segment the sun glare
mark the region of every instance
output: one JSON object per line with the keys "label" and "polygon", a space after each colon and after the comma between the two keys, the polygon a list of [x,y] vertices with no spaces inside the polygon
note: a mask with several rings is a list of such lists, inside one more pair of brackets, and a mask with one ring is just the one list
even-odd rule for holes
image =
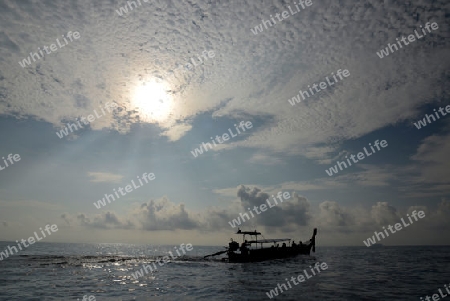
{"label": "sun glare", "polygon": [[133,100],[134,106],[138,108],[139,115],[141,120],[149,122],[161,122],[165,120],[169,117],[172,105],[172,101],[171,96],[166,92],[169,90],[166,84],[162,82],[158,82],[154,80],[138,86],[135,90]]}

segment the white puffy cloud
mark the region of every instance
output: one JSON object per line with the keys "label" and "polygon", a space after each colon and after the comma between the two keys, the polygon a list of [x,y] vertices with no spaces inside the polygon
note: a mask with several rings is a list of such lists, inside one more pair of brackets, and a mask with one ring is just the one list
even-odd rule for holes
{"label": "white puffy cloud", "polygon": [[[448,218],[450,211],[450,202],[443,199],[436,209],[415,205],[400,210],[386,202],[378,202],[370,208],[359,206],[345,206],[335,201],[325,201],[312,205],[310,201],[294,192],[290,198],[260,214],[256,214],[240,226],[243,229],[256,229],[270,235],[287,235],[304,239],[309,238],[309,231],[317,227],[319,231],[319,235],[324,244],[362,244],[361,239],[365,239],[376,231],[380,231],[382,226],[394,225],[414,210],[423,210],[426,214],[425,218],[416,222],[420,236],[415,232],[403,231],[397,237],[410,244],[420,244],[426,239],[430,238],[437,229],[448,229],[450,225]],[[207,207],[201,211],[190,210],[182,204],[173,203],[166,198],[151,201],[139,204],[130,211],[121,215],[108,211],[90,216],[84,212],[73,216],[67,213],[61,214],[61,219],[65,221],[66,228],[77,227],[86,227],[96,229],[104,229],[137,230],[150,232],[169,231],[189,231],[186,233],[228,233],[232,228],[229,222],[238,217],[240,213],[248,213],[248,208],[265,203],[268,197],[273,205],[272,196],[256,187],[248,187],[241,185],[234,190],[239,199],[222,208]],[[435,243],[442,243],[442,240],[436,240]]]}
{"label": "white puffy cloud", "polygon": [[[194,130],[191,125],[192,118],[208,111],[214,116],[241,117],[244,111],[247,116],[269,116],[273,122],[253,131],[246,140],[230,142],[219,149],[241,146],[262,149],[266,152],[280,152],[305,155],[321,163],[328,163],[338,141],[360,137],[375,130],[416,117],[420,106],[434,99],[439,99],[448,94],[444,78],[449,66],[446,43],[449,28],[445,27],[444,0],[420,3],[420,21],[412,17],[418,8],[393,0],[387,5],[380,1],[335,3],[331,0],[316,2],[310,7],[255,36],[250,30],[270,15],[286,9],[288,3],[267,1],[255,3],[216,3],[201,1],[194,5],[156,0],[141,6],[121,18],[115,12],[122,4],[105,1],[71,5],[49,2],[6,2],[2,9],[2,33],[0,37],[0,113],[20,117],[28,116],[49,122],[58,127],[66,121],[90,114],[108,101],[118,103],[122,109],[99,119],[91,124],[92,129],[111,128],[127,133],[132,123],[142,121],[133,101],[134,88],[152,78],[164,79],[170,86],[169,94],[174,102],[169,118],[159,122],[162,132],[171,142],[180,139],[187,131]],[[419,22],[436,21],[441,26],[433,33],[381,60],[375,53],[399,36],[411,34]],[[293,107],[286,101],[308,86],[321,81],[337,69],[349,69],[350,76]],[[82,37],[24,69],[17,62],[44,45],[48,45],[69,31],[79,31]],[[201,54],[205,50],[213,50],[216,55],[190,71],[180,73],[175,69]]]}
{"label": "white puffy cloud", "polygon": [[109,183],[118,183],[122,180],[123,176],[118,174],[109,173],[101,172],[88,172],[88,176],[91,178],[90,181],[96,183],[100,183],[104,182]]}

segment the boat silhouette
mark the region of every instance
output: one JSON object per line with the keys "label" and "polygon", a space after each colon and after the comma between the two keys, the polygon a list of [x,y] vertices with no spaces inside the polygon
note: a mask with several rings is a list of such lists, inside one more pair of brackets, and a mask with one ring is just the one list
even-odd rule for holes
{"label": "boat silhouette", "polygon": [[[317,234],[317,230],[315,227],[311,239],[304,243],[300,241],[298,245],[294,242],[290,243],[292,239],[285,238],[271,239],[258,239],[258,236],[262,236],[261,232],[253,231],[241,231],[239,228],[236,234],[242,235],[242,241],[241,245],[232,239],[225,251],[221,251],[208,255],[204,256],[204,258],[212,256],[216,256],[227,253],[227,258],[223,258],[223,261],[227,261],[231,263],[240,262],[259,262],[261,261],[277,259],[293,257],[301,254],[305,255],[309,255],[311,251],[315,252],[315,237]],[[246,235],[249,235],[252,240],[246,240]],[[263,247],[268,244],[273,244],[269,247]],[[282,241],[283,243],[281,247],[279,245]]]}

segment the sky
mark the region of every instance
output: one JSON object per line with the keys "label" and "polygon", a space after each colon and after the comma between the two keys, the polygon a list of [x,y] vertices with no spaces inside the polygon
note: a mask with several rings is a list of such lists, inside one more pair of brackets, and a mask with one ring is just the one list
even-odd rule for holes
{"label": "sky", "polygon": [[[449,105],[449,21],[450,3],[446,1],[313,1],[302,5],[287,1],[185,1],[155,0],[128,5],[126,1],[18,1],[0,0],[0,157],[18,154],[21,160],[0,162],[0,229],[0,240],[13,241],[31,236],[46,224],[56,224],[59,230],[47,242],[101,242],[108,243],[225,245],[237,230],[229,222],[280,192],[288,192],[291,197],[241,223],[241,230],[259,230],[267,238],[309,239],[314,228],[318,228],[317,245],[364,246],[363,241],[381,229],[399,222],[413,211],[423,211],[427,215],[382,241],[385,245],[450,245],[450,236],[441,234],[450,231],[450,117],[436,111]],[[130,184],[132,180],[138,185],[104,206],[95,206],[99,200]],[[332,173],[330,169],[365,149],[371,154]],[[310,91],[309,95],[294,103],[300,91]],[[331,83],[312,91],[313,85],[325,82],[327,77]],[[154,175],[153,180],[142,180],[145,173]],[[425,114],[437,114],[437,118],[426,120]],[[211,140],[229,133],[228,139]],[[385,147],[375,148],[382,140]]]}

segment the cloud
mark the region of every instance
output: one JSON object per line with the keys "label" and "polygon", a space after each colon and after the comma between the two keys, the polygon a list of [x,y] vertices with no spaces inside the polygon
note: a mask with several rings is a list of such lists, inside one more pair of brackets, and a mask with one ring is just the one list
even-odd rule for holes
{"label": "cloud", "polygon": [[275,154],[273,155],[269,155],[261,153],[257,153],[253,155],[249,160],[250,163],[268,165],[280,165],[285,163],[279,158],[277,158]]}
{"label": "cloud", "polygon": [[437,210],[434,212],[430,212],[426,210],[425,212],[427,212],[428,220],[432,226],[435,231],[439,231],[439,233],[442,233],[442,231],[449,231],[450,229],[450,224],[449,220],[450,212],[450,200],[443,199],[438,205]]}
{"label": "cloud", "polygon": [[424,182],[438,184],[448,184],[448,179],[450,179],[450,163],[448,159],[448,155],[450,152],[450,133],[440,134],[441,135],[436,134],[425,138],[419,146],[416,153],[410,158],[420,165],[416,168],[421,171],[420,180],[424,184]]}
{"label": "cloud", "polygon": [[374,219],[377,224],[382,225],[391,224],[397,222],[400,218],[397,213],[397,211],[395,207],[389,205],[388,202],[377,202],[377,204],[373,206],[372,205],[371,214],[372,218]]}
{"label": "cloud", "polygon": [[43,210],[51,211],[60,210],[64,209],[65,206],[57,203],[44,202],[33,200],[16,200],[12,202],[10,201],[0,201],[0,207],[19,207],[17,208],[25,207],[38,209]]}
{"label": "cloud", "polygon": [[68,226],[81,226],[90,228],[101,229],[127,229],[125,230],[135,229],[136,227],[133,222],[128,219],[121,219],[114,213],[108,211],[97,214],[90,217],[88,214],[82,213],[78,213],[77,215],[73,216],[67,213],[61,214],[60,218],[64,220]]}
{"label": "cloud", "polygon": [[66,223],[66,224],[70,226],[71,223],[70,216],[68,213],[65,213],[61,214],[60,218],[62,218]]}
{"label": "cloud", "polygon": [[353,226],[354,224],[353,216],[348,212],[339,206],[338,202],[330,201],[326,201],[319,204],[320,216],[320,220],[325,222],[326,225],[331,226],[336,226],[340,227],[347,226]]}
{"label": "cloud", "polygon": [[[310,204],[306,198],[301,197],[294,193],[289,199],[284,200],[281,204],[267,210],[267,211],[257,215],[254,220],[260,225],[270,227],[291,230],[293,226],[298,225],[302,226],[307,225],[311,217],[309,210]],[[266,200],[269,200],[274,205],[274,200],[269,194],[262,192],[259,188],[255,187],[251,188],[240,185],[238,188],[237,195],[240,199],[245,213],[249,208],[251,209],[255,206],[259,207],[262,204],[267,204]]]}
{"label": "cloud", "polygon": [[123,222],[119,220],[119,218],[113,213],[109,212],[105,212],[99,216],[97,215],[94,219],[94,224],[99,227],[105,227],[109,225],[111,225],[117,228],[128,229],[132,229],[134,228],[134,224],[130,221]]}
{"label": "cloud", "polygon": [[[330,164],[335,161],[341,156],[337,155],[334,157],[330,157],[332,153],[336,152],[337,148],[336,147],[328,146],[311,146],[306,149],[304,153],[303,153],[305,157],[316,160],[320,164]],[[323,159],[326,158],[328,159]]]}
{"label": "cloud", "polygon": [[190,230],[195,229],[200,227],[199,221],[191,217],[191,216],[186,210],[184,204],[175,204],[171,202],[166,198],[163,198],[159,200],[152,200],[146,203],[141,204],[139,208],[133,211],[133,216],[141,225],[142,229],[150,231],[167,230],[175,230],[179,229]]}
{"label": "cloud", "polygon": [[199,215],[192,216],[185,208],[184,204],[175,204],[170,202],[166,197],[156,201],[152,200],[148,202],[140,204],[141,205],[120,217],[115,213],[108,211],[93,215],[85,213],[79,213],[75,216],[65,213],[60,216],[68,226],[79,226],[100,229],[135,229],[147,231],[180,230],[197,230],[203,227],[201,223]]}
{"label": "cloud", "polygon": [[123,177],[122,175],[110,173],[100,172],[88,172],[88,176],[91,178],[90,181],[90,182],[99,183],[120,183]]}
{"label": "cloud", "polygon": [[[157,123],[170,141],[176,141],[191,129],[190,120],[203,113],[238,119],[244,112],[249,116],[269,116],[273,122],[262,124],[258,130],[250,132],[248,139],[232,141],[220,148],[248,147],[263,151],[268,157],[273,152],[308,156],[322,164],[330,162],[333,150],[339,141],[357,138],[381,128],[416,117],[422,104],[449,94],[445,79],[449,64],[446,41],[449,30],[445,25],[445,16],[440,8],[447,7],[444,0],[421,3],[420,20],[410,17],[416,14],[414,6],[405,6],[402,1],[367,3],[355,1],[339,3],[329,0],[314,3],[311,7],[255,36],[250,29],[275,12],[286,10],[287,3],[236,3],[228,4],[199,1],[195,6],[154,0],[123,18],[116,16],[109,2],[87,3],[75,6],[52,3],[48,0],[30,5],[6,6],[2,12],[2,42],[0,66],[4,80],[0,81],[0,113],[21,118],[28,117],[49,122],[58,128],[65,121],[90,114],[108,101],[117,102],[122,108],[90,124],[94,130],[108,128],[127,133],[133,123],[141,122],[133,97],[135,88],[155,77],[167,81],[174,104],[168,120]],[[382,60],[375,53],[398,36],[411,34],[418,25],[431,19],[441,25],[434,33]],[[48,45],[64,33],[80,30],[81,38],[23,69],[17,62],[42,45]],[[352,75],[292,108],[287,100],[314,83],[319,82],[339,69],[348,69]],[[204,50],[213,50],[216,55],[191,71],[171,76],[175,68],[184,64]],[[149,12],[159,12],[148,22]],[[57,25],[50,29],[43,25],[50,22]],[[130,33],[130,27],[142,29]],[[23,95],[33,95],[32,102]],[[51,13],[47,8],[49,2],[52,6]]]}
{"label": "cloud", "polygon": [[219,232],[230,229],[230,225],[229,222],[237,216],[242,209],[237,205],[232,204],[235,206],[231,206],[225,209],[215,208],[207,208],[202,214],[202,223],[203,227],[199,231],[217,231]]}
{"label": "cloud", "polygon": [[160,134],[163,136],[167,136],[169,139],[169,141],[176,141],[178,140],[188,132],[192,129],[192,125],[188,124],[179,124],[172,126]]}
{"label": "cloud", "polygon": [[[312,205],[310,201],[294,192],[290,198],[260,214],[255,216],[241,225],[242,229],[257,229],[264,233],[281,235],[305,238],[305,233],[317,227],[322,238],[336,245],[343,243],[361,244],[361,240],[376,231],[380,231],[382,226],[394,225],[403,217],[414,210],[423,210],[427,217],[420,221],[421,242],[417,240],[417,235],[408,231],[404,231],[396,237],[406,238],[409,244],[420,244],[438,229],[450,229],[450,223],[448,219],[450,212],[450,201],[443,199],[435,209],[420,205],[412,205],[407,208],[399,209],[386,202],[377,202],[372,207],[354,206],[345,206],[335,201],[325,201]],[[248,209],[266,202],[267,198],[273,203],[272,196],[257,187],[248,187],[241,185],[234,189],[239,199],[226,204],[220,208],[208,207],[200,211],[195,211],[187,209],[184,204],[177,204],[172,202],[165,197],[160,199],[138,204],[130,211],[121,215],[108,211],[93,215],[82,213],[74,215],[66,213],[60,215],[68,227],[81,227],[104,230],[112,229],[129,230],[138,230],[151,232],[168,231],[187,231],[196,235],[200,233],[222,233],[231,229],[229,222],[238,217],[240,213],[248,213]]]}
{"label": "cloud", "polygon": [[443,132],[429,136],[421,141],[415,153],[410,157],[411,163],[404,167],[391,168],[391,172],[401,184],[398,189],[405,198],[427,198],[446,195],[450,194],[450,185],[448,181],[450,177],[450,164],[447,158],[450,151],[450,132],[448,126]]}

